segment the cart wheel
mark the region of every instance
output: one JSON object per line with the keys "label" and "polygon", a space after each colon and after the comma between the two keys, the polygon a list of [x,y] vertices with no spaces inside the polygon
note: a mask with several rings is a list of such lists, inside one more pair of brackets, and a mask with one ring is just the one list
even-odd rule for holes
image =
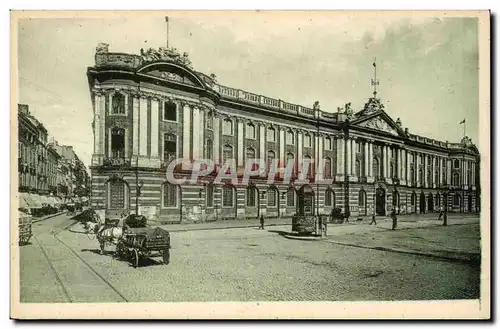
{"label": "cart wheel", "polygon": [[132,258],[134,268],[137,268],[139,265],[139,254],[136,248],[135,250],[134,248],[133,253],[133,260]]}
{"label": "cart wheel", "polygon": [[163,250],[163,256],[162,254],[164,264],[169,264],[170,260],[170,250],[168,248]]}

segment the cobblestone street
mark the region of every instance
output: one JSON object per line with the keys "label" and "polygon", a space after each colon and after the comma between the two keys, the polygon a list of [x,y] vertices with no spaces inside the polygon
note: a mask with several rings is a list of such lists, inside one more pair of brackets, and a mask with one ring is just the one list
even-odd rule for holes
{"label": "cobblestone street", "polygon": [[[479,227],[477,218],[463,219],[463,225],[425,227],[425,221],[419,224],[425,228],[402,229],[395,232],[385,230],[381,222],[376,229],[367,225],[353,225],[330,229],[330,237],[320,240],[298,240],[285,236],[291,226],[274,226],[261,231],[254,227],[217,230],[172,232],[171,264],[167,265],[157,263],[158,258],[144,262],[140,268],[134,269],[128,261],[115,259],[113,255],[114,246],[107,247],[109,254],[99,255],[97,240],[88,240],[87,234],[77,233],[81,229],[79,224],[57,235],[57,241],[49,233],[41,233],[36,240],[42,244],[53,264],[51,269],[36,243],[21,248],[21,301],[26,302],[60,302],[66,299],[79,302],[112,301],[309,301],[374,300],[463,299],[479,297],[480,265],[467,259],[449,260],[407,253],[376,250],[381,245],[402,248],[402,240],[407,250],[415,249],[421,252],[427,242],[430,249],[439,248],[450,252],[464,250],[474,254],[478,251]],[[46,226],[51,226],[49,220],[61,227],[61,218],[47,220]],[[90,270],[83,262],[94,268],[98,275]],[[66,289],[65,294],[58,279]],[[55,279],[54,270],[59,278]]]}

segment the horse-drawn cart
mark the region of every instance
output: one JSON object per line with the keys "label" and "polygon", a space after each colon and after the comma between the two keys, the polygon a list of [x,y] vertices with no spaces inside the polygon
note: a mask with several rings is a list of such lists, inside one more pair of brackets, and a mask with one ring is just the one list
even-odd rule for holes
{"label": "horse-drawn cart", "polygon": [[166,230],[159,228],[141,227],[139,228],[127,228],[124,232],[116,247],[116,252],[118,257],[129,259],[135,268],[139,267],[140,260],[144,258],[158,257],[162,257],[163,263],[167,265],[170,261],[170,234]]}
{"label": "horse-drawn cart", "polygon": [[124,219],[123,228],[123,235],[119,240],[116,247],[116,253],[118,257],[129,259],[132,263],[134,267],[138,267],[141,259],[155,257],[162,257],[163,263],[167,265],[170,261],[170,235],[168,231],[158,227],[154,228],[146,226],[147,222],[146,218],[144,216],[131,214]]}

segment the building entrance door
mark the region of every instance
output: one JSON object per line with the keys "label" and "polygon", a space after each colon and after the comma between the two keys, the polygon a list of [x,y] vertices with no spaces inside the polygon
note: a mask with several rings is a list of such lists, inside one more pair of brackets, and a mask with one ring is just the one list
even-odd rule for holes
{"label": "building entrance door", "polygon": [[472,196],[470,193],[468,196],[468,212],[472,212]]}
{"label": "building entrance door", "polygon": [[376,214],[381,216],[385,216],[386,212],[385,207],[386,209],[386,199],[385,190],[382,188],[377,188],[376,193]]}
{"label": "building entrance door", "polygon": [[110,195],[109,208],[114,210],[115,209],[124,209],[125,207],[125,185],[123,181],[119,180],[114,180],[110,182]]}

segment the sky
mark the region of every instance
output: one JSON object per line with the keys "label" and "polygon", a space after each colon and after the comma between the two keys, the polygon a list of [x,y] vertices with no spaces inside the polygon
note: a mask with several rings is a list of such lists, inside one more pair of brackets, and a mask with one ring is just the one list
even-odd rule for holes
{"label": "sky", "polygon": [[284,13],[254,12],[198,12],[144,13],[131,16],[121,13],[106,17],[22,19],[18,27],[19,103],[28,104],[32,113],[45,125],[51,135],[61,144],[72,145],[80,158],[88,165],[93,151],[92,120],[92,107],[86,73],[86,68],[94,65],[95,48],[99,42],[108,43],[110,52],[139,53],[140,48],[156,48],[167,45],[165,15],[169,16],[169,45],[188,53],[195,69],[207,74],[214,73],[220,84],[310,107],[318,100],[322,110],[332,112],[350,101],[354,110],[361,110],[372,92],[373,58],[377,60],[377,75],[380,80],[378,95],[385,105],[387,113],[395,120],[400,117],[403,125],[412,133],[444,141],[458,142],[463,134],[463,126],[458,123],[466,118],[466,133],[477,145],[479,132],[478,67],[478,27],[476,18],[424,17],[418,15],[394,16],[374,12],[352,16],[318,12],[289,12]]}

